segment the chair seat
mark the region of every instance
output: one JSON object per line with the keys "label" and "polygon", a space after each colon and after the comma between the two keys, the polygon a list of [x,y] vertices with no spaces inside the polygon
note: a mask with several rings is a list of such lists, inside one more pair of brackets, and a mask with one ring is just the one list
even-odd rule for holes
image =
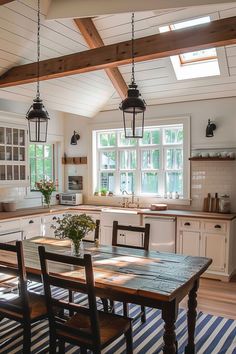
{"label": "chair seat", "polygon": [[[29,298],[30,316],[31,321],[34,321],[47,315],[47,309],[45,299],[43,295],[41,295],[31,292],[28,293]],[[7,307],[9,306],[9,308],[5,308],[1,308],[1,301],[0,304],[0,316],[3,317],[8,317],[8,316],[17,318],[20,320],[24,319],[23,318],[23,310],[22,308],[22,313],[19,313],[13,309],[10,309],[11,305],[19,307],[21,310],[22,306],[22,301],[20,297],[18,297],[12,300],[8,300],[6,304]]]}
{"label": "chair seat", "polygon": [[[120,316],[103,312],[98,311],[99,321],[99,325],[101,341],[101,346],[103,347],[126,332],[130,328],[131,324],[131,320]],[[70,328],[76,330],[82,330],[86,333],[91,335],[91,325],[90,320],[89,313],[90,312],[83,308],[81,312],[77,313],[64,323],[65,326],[68,326],[68,331],[59,329],[57,331],[57,335],[63,338],[67,338],[78,343],[87,347],[92,347],[92,341],[84,336],[78,335],[74,332],[70,331]]]}

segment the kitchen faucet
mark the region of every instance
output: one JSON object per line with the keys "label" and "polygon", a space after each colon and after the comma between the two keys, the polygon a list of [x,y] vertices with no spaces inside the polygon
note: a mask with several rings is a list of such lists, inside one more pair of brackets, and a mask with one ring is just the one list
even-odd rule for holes
{"label": "kitchen faucet", "polygon": [[125,197],[123,197],[122,206],[122,207],[127,208],[132,208],[139,207],[139,198],[137,198],[137,202],[135,202],[135,196],[134,192],[130,193],[127,192],[127,190],[123,190],[121,191],[123,196],[126,194],[126,195],[131,196],[131,201],[129,201],[129,198]]}

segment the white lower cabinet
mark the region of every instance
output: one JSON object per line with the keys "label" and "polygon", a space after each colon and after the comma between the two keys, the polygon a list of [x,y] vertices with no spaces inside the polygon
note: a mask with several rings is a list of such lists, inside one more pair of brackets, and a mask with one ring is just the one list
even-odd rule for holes
{"label": "white lower cabinet", "polygon": [[212,259],[212,263],[203,276],[224,280],[228,281],[236,269],[236,261],[235,257],[236,247],[235,233],[236,229],[236,220],[226,220],[220,221],[216,220],[185,218],[177,217],[177,252],[188,255],[206,257]]}
{"label": "white lower cabinet", "polygon": [[38,217],[22,218],[21,221],[21,227],[23,231],[23,238],[25,239],[29,239],[38,236],[42,236],[42,225],[41,216],[36,216]]}
{"label": "white lower cabinet", "polygon": [[101,244],[106,245],[111,245],[112,243],[112,227],[110,226],[106,226],[102,225],[101,227],[100,242]]}
{"label": "white lower cabinet", "polygon": [[[113,221],[117,221],[119,224],[124,225],[141,226],[141,217],[139,214],[130,212],[118,212],[109,210],[111,211],[106,211],[101,213],[101,236],[100,240],[101,244],[110,245],[112,244],[112,235]],[[142,234],[123,230],[118,230],[118,243],[126,245],[137,246],[142,246],[143,242],[143,238]]]}
{"label": "white lower cabinet", "polygon": [[179,252],[183,254],[194,256],[200,256],[200,250],[201,234],[200,232],[192,231],[188,231],[182,230],[179,235],[180,237],[179,244]]}
{"label": "white lower cabinet", "polygon": [[209,270],[219,272],[225,272],[226,268],[227,251],[226,247],[227,243],[227,237],[228,236],[215,233],[203,233],[203,248],[202,253],[205,257],[212,258],[213,262],[209,268]]}
{"label": "white lower cabinet", "polygon": [[42,232],[43,236],[48,237],[55,237],[53,226],[58,226],[57,221],[58,218],[62,218],[65,214],[57,213],[56,214],[44,215],[42,218]]}
{"label": "white lower cabinet", "polygon": [[23,234],[19,220],[10,220],[8,221],[0,222],[0,242],[5,243],[5,242],[9,242],[17,240],[22,240],[23,236]]}

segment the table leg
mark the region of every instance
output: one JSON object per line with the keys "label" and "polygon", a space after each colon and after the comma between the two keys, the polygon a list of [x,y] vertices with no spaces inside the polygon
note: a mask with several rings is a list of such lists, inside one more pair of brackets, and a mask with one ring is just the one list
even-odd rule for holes
{"label": "table leg", "polygon": [[175,331],[175,322],[177,318],[178,312],[178,306],[176,306],[176,301],[171,301],[173,302],[167,303],[165,304],[163,309],[162,310],[162,317],[165,323],[164,328],[164,332],[163,339],[164,341],[163,354],[176,354],[177,352],[177,343]]}
{"label": "table leg", "polygon": [[185,348],[185,354],[194,354],[196,353],[195,348],[195,341],[194,343],[195,335],[195,330],[197,314],[197,292],[199,285],[199,279],[195,281],[195,282],[192,289],[191,289],[189,293],[188,308],[187,318],[188,322],[188,343],[186,347]]}

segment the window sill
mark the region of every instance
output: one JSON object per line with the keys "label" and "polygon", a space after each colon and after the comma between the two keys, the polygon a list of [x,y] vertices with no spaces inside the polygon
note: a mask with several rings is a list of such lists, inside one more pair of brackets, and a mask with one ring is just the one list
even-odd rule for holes
{"label": "window sill", "polygon": [[[191,199],[186,199],[182,198],[178,199],[170,199],[153,197],[143,196],[139,196],[135,195],[135,202],[137,202],[137,198],[139,198],[139,203],[141,207],[145,207],[146,205],[150,206],[151,203],[164,203],[168,205],[182,205],[187,206],[191,205]],[[102,196],[98,196],[90,195],[88,199],[89,199],[88,203],[97,203],[101,205],[114,205],[119,206],[124,198],[132,199],[132,195],[128,195]]]}

